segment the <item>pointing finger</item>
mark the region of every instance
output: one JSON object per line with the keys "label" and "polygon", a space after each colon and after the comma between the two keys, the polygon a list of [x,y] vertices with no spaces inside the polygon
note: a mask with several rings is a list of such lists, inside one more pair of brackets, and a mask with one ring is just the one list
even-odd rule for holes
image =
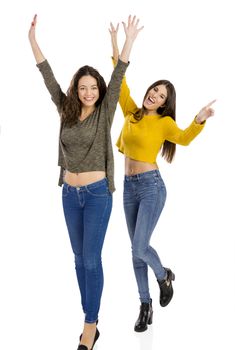
{"label": "pointing finger", "polygon": [[209,103],[205,106],[205,108],[209,108],[210,106],[216,102],[216,99],[215,99]]}

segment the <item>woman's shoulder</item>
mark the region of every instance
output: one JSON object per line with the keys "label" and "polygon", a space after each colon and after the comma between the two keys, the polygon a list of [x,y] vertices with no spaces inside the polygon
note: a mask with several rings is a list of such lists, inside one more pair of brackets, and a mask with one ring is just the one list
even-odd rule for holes
{"label": "woman's shoulder", "polygon": [[137,122],[141,120],[143,118],[140,118],[140,115],[141,109],[137,107],[136,106],[133,110],[129,111],[128,112],[126,116],[125,117],[131,122]]}

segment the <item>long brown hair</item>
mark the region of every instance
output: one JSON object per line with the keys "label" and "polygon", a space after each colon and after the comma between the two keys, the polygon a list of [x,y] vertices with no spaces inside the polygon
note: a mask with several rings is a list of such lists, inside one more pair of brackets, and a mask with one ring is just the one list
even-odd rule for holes
{"label": "long brown hair", "polygon": [[[167,91],[167,98],[165,103],[164,106],[158,108],[156,112],[162,117],[168,116],[171,117],[175,122],[176,118],[176,93],[175,89],[173,85],[170,81],[166,80],[158,80],[149,87],[146,92],[143,101],[144,104],[144,102],[150,90],[156,87],[156,86],[163,85],[166,87]],[[168,162],[171,163],[174,157],[176,149],[176,145],[173,143],[169,141],[165,140],[162,146],[161,156]],[[134,118],[138,121],[140,121],[143,117],[146,112],[146,109],[142,103],[142,108],[141,108],[134,114]]]}
{"label": "long brown hair", "polygon": [[70,127],[76,124],[81,113],[82,104],[78,96],[78,83],[81,77],[86,76],[91,76],[96,79],[99,92],[99,99],[96,101],[95,106],[98,107],[101,103],[105,95],[107,88],[106,84],[103,78],[97,70],[90,66],[86,65],[78,70],[74,75],[67,91],[67,95],[62,103],[62,106],[60,110],[60,113],[63,123]]}

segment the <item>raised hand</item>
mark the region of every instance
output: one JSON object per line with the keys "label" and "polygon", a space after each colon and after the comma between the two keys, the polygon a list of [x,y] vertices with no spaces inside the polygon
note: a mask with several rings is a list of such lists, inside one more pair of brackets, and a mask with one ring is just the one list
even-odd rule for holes
{"label": "raised hand", "polygon": [[212,104],[213,104],[217,101],[215,100],[212,101],[200,110],[201,111],[197,114],[196,118],[196,122],[199,123],[201,123],[205,121],[210,117],[214,115],[214,110],[215,109],[211,108]]}
{"label": "raised hand", "polygon": [[39,63],[43,62],[45,59],[45,58],[37,42],[35,35],[35,30],[37,22],[37,15],[34,15],[33,22],[32,20],[28,35],[31,46],[36,62]]}
{"label": "raised hand", "polygon": [[144,28],[143,26],[139,28],[138,27],[139,23],[139,19],[136,19],[136,16],[133,16],[133,19],[131,15],[129,15],[128,19],[128,23],[122,22],[126,36],[132,38],[133,41],[137,36],[140,31]]}
{"label": "raised hand", "polygon": [[[130,14],[128,18],[128,23],[122,22],[123,24],[124,30],[126,35],[126,39],[120,56],[120,59],[125,62],[128,62],[132,46],[138,34],[143,28],[143,26],[139,28],[138,27],[139,23],[139,19],[136,19],[136,16],[132,17]],[[117,30],[116,33],[113,34],[114,38],[117,33]]]}
{"label": "raised hand", "polygon": [[114,26],[112,22],[110,22],[110,26],[109,31],[111,35],[111,37],[113,40],[117,40],[117,35],[119,27],[119,22],[116,27],[116,29]]}
{"label": "raised hand", "polygon": [[117,39],[117,35],[119,27],[119,22],[116,27],[116,29],[114,26],[111,21],[109,31],[111,35],[111,40],[113,52],[113,57],[116,62],[117,62],[119,54],[119,51]]}
{"label": "raised hand", "polygon": [[31,24],[29,31],[29,35],[28,33],[29,37],[29,40],[34,40],[35,38],[35,30],[37,22],[37,15],[35,14],[32,22],[31,23]]}

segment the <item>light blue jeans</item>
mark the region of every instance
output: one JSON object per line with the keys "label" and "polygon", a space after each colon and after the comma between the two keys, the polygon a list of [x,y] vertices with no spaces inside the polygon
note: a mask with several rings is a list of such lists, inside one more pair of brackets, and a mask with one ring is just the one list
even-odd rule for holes
{"label": "light blue jeans", "polygon": [[85,316],[85,322],[89,323],[93,323],[97,321],[103,287],[103,272],[101,256],[104,240],[112,208],[112,196],[108,188],[107,178],[79,188],[64,184],[62,193],[64,213],[75,261],[76,273],[81,295],[81,300],[83,309]]}
{"label": "light blue jeans", "polygon": [[125,176],[124,183],[124,194],[123,198],[126,221],[132,246],[132,253],[133,265],[139,293],[140,301],[148,303],[151,299],[149,290],[148,275],[148,266],[150,266],[154,272],[157,280],[160,281],[166,277],[166,272],[157,253],[150,245],[151,236],[157,223],[165,203],[166,197],[166,190],[165,185],[161,177],[159,170],[154,170],[131,176]]}

